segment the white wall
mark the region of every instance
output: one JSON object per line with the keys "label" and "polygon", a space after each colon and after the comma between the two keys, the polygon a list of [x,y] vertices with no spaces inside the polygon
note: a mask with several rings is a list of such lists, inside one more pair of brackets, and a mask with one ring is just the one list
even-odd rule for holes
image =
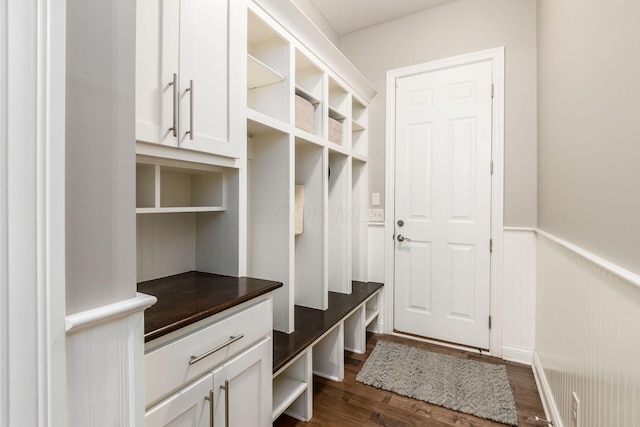
{"label": "white wall", "polygon": [[[640,80],[639,35],[640,3],[623,0],[538,0],[538,210],[539,228],[568,242],[579,252],[544,237],[538,237],[536,340],[537,370],[543,379],[543,391],[557,425],[572,426],[571,393],[576,391],[580,399],[580,427],[611,426],[640,426],[640,367],[637,356],[640,351],[640,242],[640,149],[638,131]],[[627,280],[609,270],[623,271],[623,267],[637,279]],[[606,269],[592,260],[594,254],[613,268]],[[579,253],[591,253],[591,259]]]}
{"label": "white wall", "polygon": [[632,271],[640,272],[640,145],[639,141],[640,93],[640,37],[638,33],[640,22],[640,2],[614,0],[604,3],[598,0],[540,0],[538,9],[539,47],[539,81],[538,85],[539,111],[539,203],[538,207],[539,227],[583,247]]}
{"label": "white wall", "polygon": [[343,52],[375,87],[378,92],[370,107],[369,191],[381,193],[384,206],[385,124],[385,75],[388,70],[501,46],[506,46],[505,147],[505,226],[536,227],[536,4],[534,0],[458,0],[415,14],[341,36],[340,48]]}
{"label": "white wall", "polygon": [[135,168],[134,88],[135,70],[135,2],[127,0],[104,1],[96,0],[68,0],[67,25],[67,180],[66,212],[67,246],[67,315],[135,297],[136,288],[135,207]]}

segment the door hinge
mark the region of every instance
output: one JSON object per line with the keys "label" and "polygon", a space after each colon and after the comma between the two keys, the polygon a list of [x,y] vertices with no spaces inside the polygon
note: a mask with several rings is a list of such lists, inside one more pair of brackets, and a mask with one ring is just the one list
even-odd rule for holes
{"label": "door hinge", "polygon": [[491,86],[491,98],[494,98],[495,88],[493,83]]}
{"label": "door hinge", "polygon": [[490,330],[492,327],[492,319],[490,315],[489,317],[488,322],[488,326]]}
{"label": "door hinge", "polygon": [[494,164],[492,160],[490,163],[490,174],[493,175],[494,171]]}
{"label": "door hinge", "polygon": [[493,243],[492,239],[490,239],[490,243],[489,250],[490,248],[490,253],[492,253],[493,247]]}

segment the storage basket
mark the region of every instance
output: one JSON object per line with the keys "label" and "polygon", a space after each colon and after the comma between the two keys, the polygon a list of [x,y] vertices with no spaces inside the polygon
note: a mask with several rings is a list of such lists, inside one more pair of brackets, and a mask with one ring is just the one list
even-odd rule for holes
{"label": "storage basket", "polygon": [[300,96],[296,95],[295,98],[295,126],[300,129],[301,129],[310,133],[314,133],[315,128],[314,107],[309,101],[304,98]]}
{"label": "storage basket", "polygon": [[330,117],[329,116],[328,123],[328,137],[329,141],[340,145],[342,144],[343,124],[340,122]]}

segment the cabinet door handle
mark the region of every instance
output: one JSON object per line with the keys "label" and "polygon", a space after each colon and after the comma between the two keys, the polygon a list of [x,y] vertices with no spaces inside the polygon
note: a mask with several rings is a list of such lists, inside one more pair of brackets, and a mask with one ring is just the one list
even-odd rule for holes
{"label": "cabinet door handle", "polygon": [[205,396],[205,400],[209,401],[210,405],[210,427],[215,427],[214,424],[215,423],[214,418],[215,414],[214,407],[214,391],[210,389],[209,396]]}
{"label": "cabinet door handle", "polygon": [[194,140],[194,85],[193,80],[190,80],[190,87],[185,91],[189,92],[190,96],[190,130],[185,133],[189,135],[190,140]]}
{"label": "cabinet door handle", "polygon": [[236,336],[230,336],[230,339],[224,343],[198,356],[191,356],[189,361],[189,365],[192,365],[196,363],[214,353],[226,347],[243,338],[245,334],[241,334]]}
{"label": "cabinet door handle", "polygon": [[173,112],[172,127],[168,129],[172,132],[173,136],[177,138],[177,126],[178,104],[178,88],[177,73],[173,73],[173,81],[168,85],[173,87],[173,109],[172,107]]}
{"label": "cabinet door handle", "polygon": [[225,380],[225,383],[223,387],[222,385],[219,387],[225,391],[225,427],[229,427],[230,422],[229,419],[229,409],[230,389],[230,385],[229,380]]}

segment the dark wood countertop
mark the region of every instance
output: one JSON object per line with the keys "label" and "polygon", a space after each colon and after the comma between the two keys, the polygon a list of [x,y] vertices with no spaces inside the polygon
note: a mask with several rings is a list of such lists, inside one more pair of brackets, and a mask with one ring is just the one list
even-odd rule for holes
{"label": "dark wood countertop", "polygon": [[379,289],[383,287],[383,283],[368,282],[368,283],[353,281],[352,286],[352,294],[329,292],[328,309],[323,311],[295,305],[295,332],[288,334],[273,330],[273,372],[276,372],[316,340]]}
{"label": "dark wood countertop", "polygon": [[243,277],[233,277],[193,271],[167,277],[138,283],[137,291],[157,297],[157,303],[146,310],[144,316],[144,331],[145,343],[164,335],[274,290],[283,285],[279,282]]}

